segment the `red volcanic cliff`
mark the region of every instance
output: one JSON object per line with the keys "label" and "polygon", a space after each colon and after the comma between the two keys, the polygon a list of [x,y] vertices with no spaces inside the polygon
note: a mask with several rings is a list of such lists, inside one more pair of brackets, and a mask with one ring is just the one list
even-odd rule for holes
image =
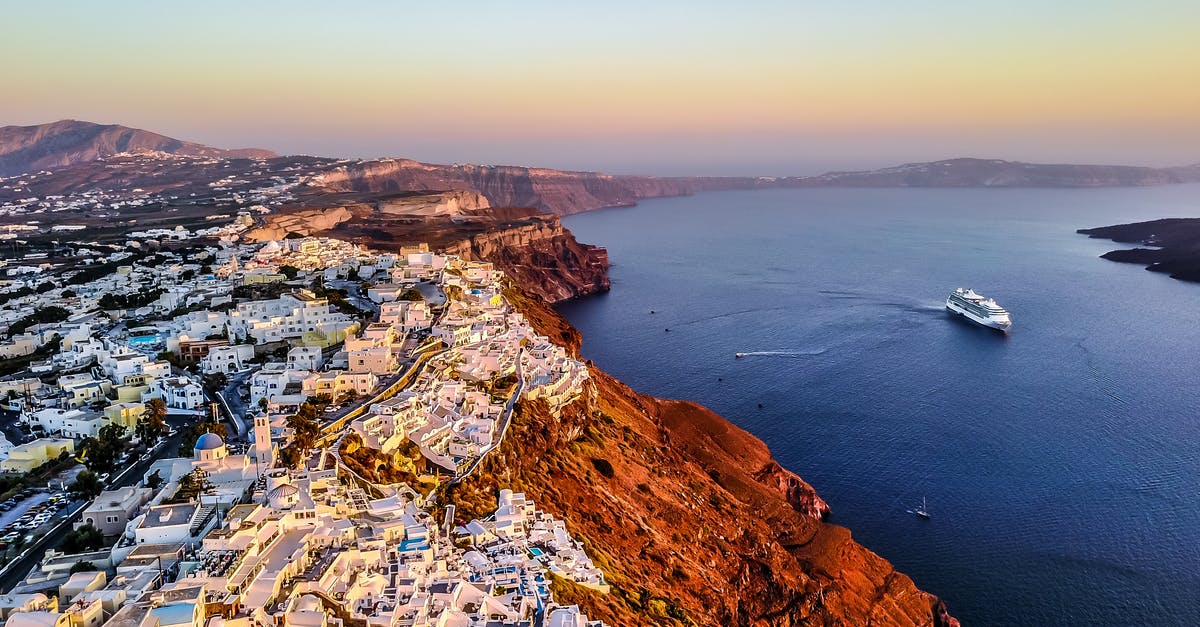
{"label": "red volcanic cliff", "polygon": [[766,180],[750,178],[658,177],[615,175],[510,166],[455,165],[451,166],[428,164],[406,159],[381,159],[338,166],[312,179],[311,185],[335,192],[385,192],[466,189],[480,192],[495,206],[533,207],[561,215],[572,214],[605,207],[632,205],[642,198],[686,195],[706,190],[744,188],[766,185]]}
{"label": "red volcanic cliff", "polygon": [[392,250],[402,245],[423,242],[435,248],[473,260],[491,262],[545,302],[556,302],[609,289],[607,250],[603,248],[580,243],[561,223],[558,216],[527,208],[491,207],[477,192],[454,191],[433,193],[365,193],[346,194],[322,193],[309,195],[305,203],[270,215],[262,225],[247,234],[248,239],[259,241],[282,238],[288,235],[325,235],[362,243],[381,250]]}

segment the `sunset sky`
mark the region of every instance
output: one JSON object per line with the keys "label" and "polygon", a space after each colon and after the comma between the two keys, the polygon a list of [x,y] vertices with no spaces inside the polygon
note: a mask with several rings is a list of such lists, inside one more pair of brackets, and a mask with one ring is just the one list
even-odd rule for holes
{"label": "sunset sky", "polygon": [[2,3],[0,124],[33,124],[68,118],[133,126],[222,147],[256,146],[283,152],[346,156],[405,156],[427,161],[498,163],[653,174],[798,174],[961,156],[1047,161],[1173,165],[1200,161],[1200,2],[937,2],[864,1],[792,2],[463,2],[455,3],[365,2]]}

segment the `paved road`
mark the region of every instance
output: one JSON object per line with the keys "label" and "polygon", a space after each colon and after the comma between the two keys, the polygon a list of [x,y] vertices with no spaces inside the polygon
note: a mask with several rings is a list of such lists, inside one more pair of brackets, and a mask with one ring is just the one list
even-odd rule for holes
{"label": "paved road", "polygon": [[218,394],[217,400],[226,416],[233,427],[230,440],[248,440],[247,428],[244,418],[248,414],[248,409],[240,393],[240,389],[260,367],[256,367],[251,369],[237,373],[228,379],[228,383]]}
{"label": "paved road", "polygon": [[327,286],[333,288],[346,290],[347,294],[346,298],[348,302],[361,310],[371,313],[376,318],[379,311],[379,305],[367,298],[361,291],[361,284],[355,281],[341,280],[328,281]]}

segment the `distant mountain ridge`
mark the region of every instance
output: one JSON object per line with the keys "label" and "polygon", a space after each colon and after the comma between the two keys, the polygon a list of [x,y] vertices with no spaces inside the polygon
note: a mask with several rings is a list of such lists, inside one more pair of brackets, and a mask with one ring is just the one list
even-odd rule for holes
{"label": "distant mountain ridge", "polygon": [[258,149],[242,149],[226,150],[180,140],[144,130],[113,124],[106,125],[74,120],[62,120],[52,123],[27,126],[0,126],[0,176],[8,176],[88,162],[117,153],[139,151],[157,151],[180,155],[205,156],[231,158],[267,158],[276,156],[274,152]]}
{"label": "distant mountain ridge", "polygon": [[[994,159],[962,158],[900,165],[876,170],[830,172],[813,176],[773,177],[656,177],[503,165],[433,164],[400,158],[366,159],[305,158],[324,171],[310,180],[311,191],[367,193],[464,190],[479,192],[495,207],[531,207],[562,216],[606,207],[634,205],[642,199],[693,194],[705,191],[768,188],[848,187],[1057,187],[1064,188],[1142,186],[1200,182],[1200,164],[1165,168],[1113,165],[1041,164]],[[9,126],[0,128],[0,176],[73,166],[85,169],[90,161],[116,153],[144,150],[180,155],[271,158],[276,154],[260,149],[223,150],[124,126],[65,120],[36,126]],[[48,184],[41,193],[63,193]]]}
{"label": "distant mountain ridge", "polygon": [[1070,164],[1045,164],[977,158],[955,158],[941,161],[913,163],[873,170],[859,171],[831,172],[816,176],[780,180],[806,186],[874,187],[1103,187],[1140,186],[1200,182],[1200,164],[1185,166],[1160,168],[1137,166]]}

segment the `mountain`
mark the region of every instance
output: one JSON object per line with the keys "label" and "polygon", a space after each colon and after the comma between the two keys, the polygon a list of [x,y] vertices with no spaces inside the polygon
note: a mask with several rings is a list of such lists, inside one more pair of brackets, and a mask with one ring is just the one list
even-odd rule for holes
{"label": "mountain", "polygon": [[912,163],[881,169],[865,171],[830,172],[819,176],[779,179],[780,186],[825,187],[829,186],[842,187],[1098,187],[1143,186],[1195,182],[1200,182],[1200,165],[1164,168],[1110,165],[1044,164],[975,158],[957,158],[943,161]]}
{"label": "mountain", "polygon": [[170,154],[230,158],[267,158],[277,156],[270,151],[255,149],[225,150],[176,139],[148,131],[117,125],[106,125],[74,120],[63,120],[51,123],[29,126],[0,126],[0,176],[8,176],[88,162],[117,153],[144,151],[156,151]]}

